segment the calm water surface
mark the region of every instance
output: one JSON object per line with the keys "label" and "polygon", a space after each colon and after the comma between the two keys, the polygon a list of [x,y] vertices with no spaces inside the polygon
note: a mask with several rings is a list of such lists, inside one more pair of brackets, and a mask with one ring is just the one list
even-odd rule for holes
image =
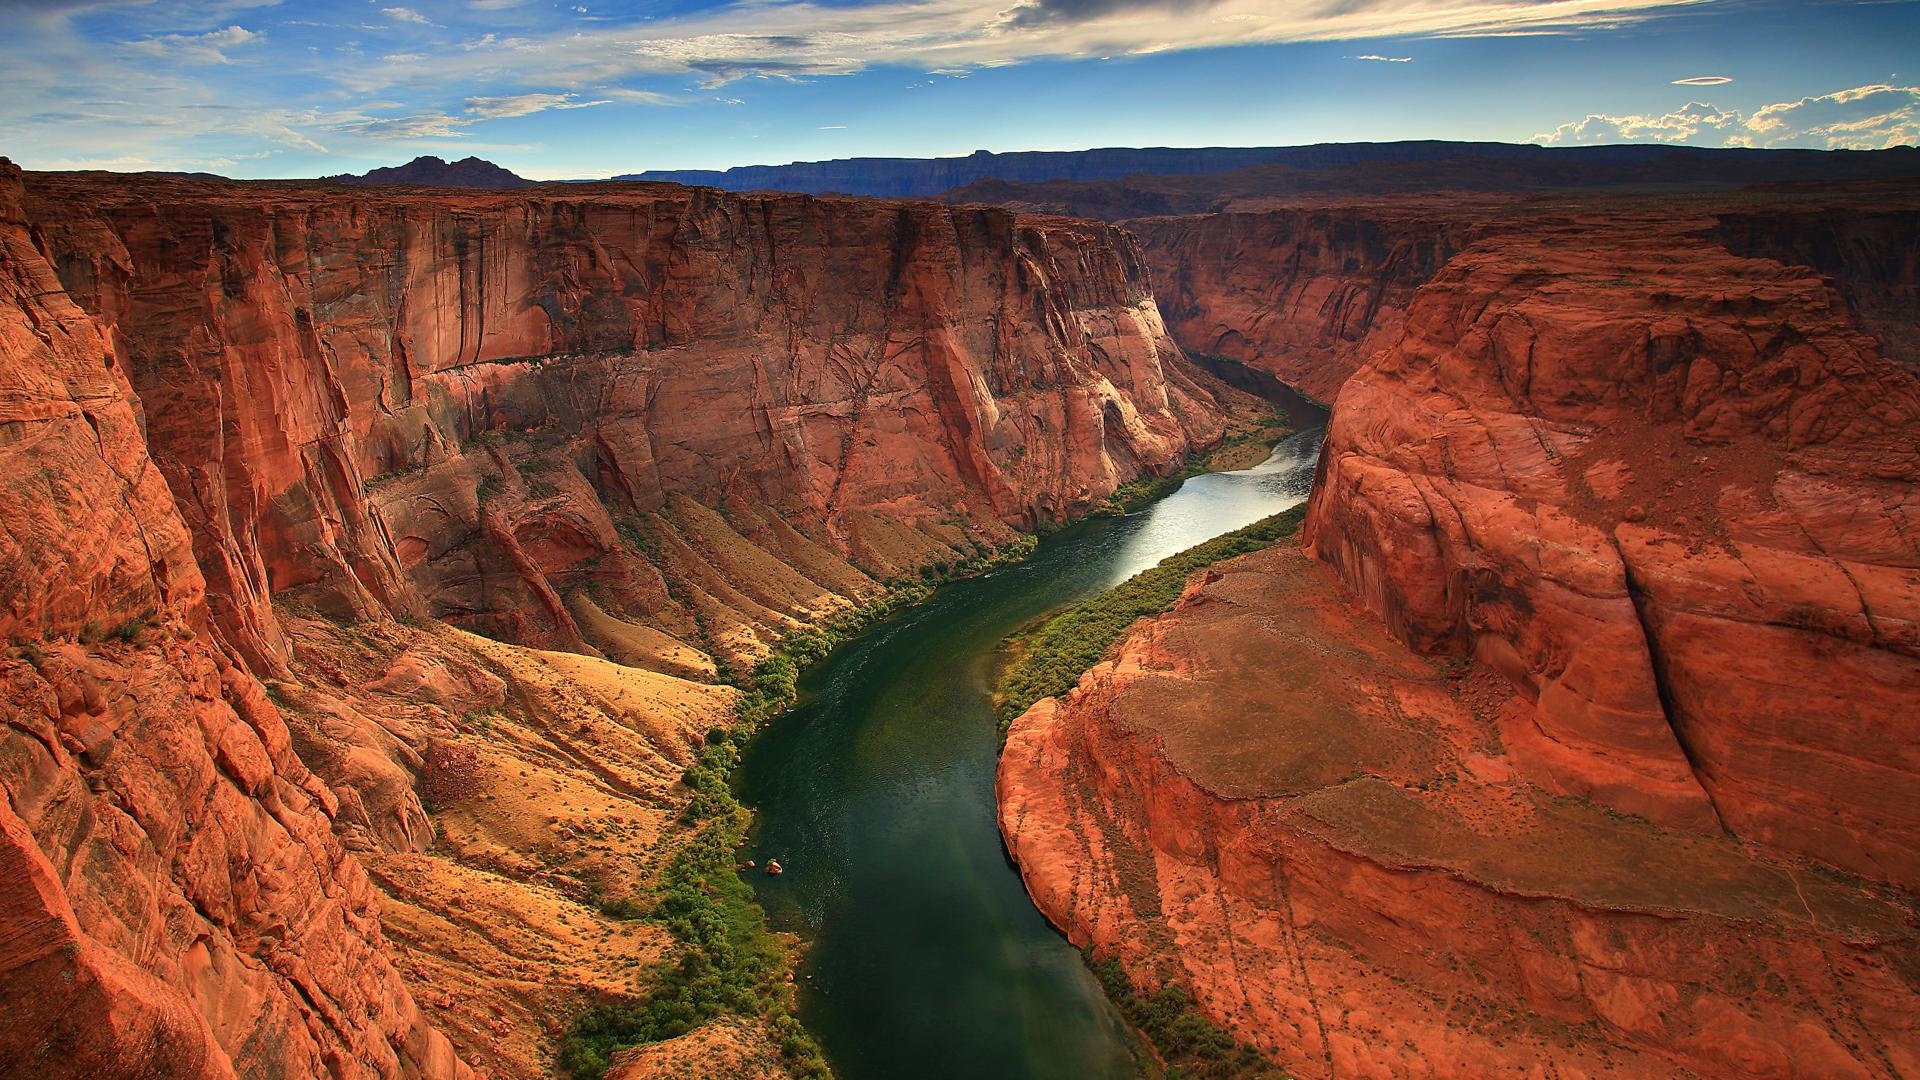
{"label": "calm water surface", "polygon": [[949,586],[839,650],[801,678],[801,704],[780,718],[751,746],[740,774],[741,797],[760,812],[751,858],[781,860],[785,874],[753,881],[776,927],[800,933],[812,943],[803,972],[801,1011],[846,1080],[925,1078],[1099,1078],[1136,1076],[1135,1050],[1118,1017],[1075,951],[1034,909],[998,835],[992,794],[998,739],[990,703],[995,647],[1009,632],[1052,609],[1102,591],[1178,551],[1297,504],[1308,495],[1321,435],[1317,428],[1289,438],[1255,469],[1190,478],[1176,493],[1129,517],[1088,521],[1045,540],[1028,561]]}

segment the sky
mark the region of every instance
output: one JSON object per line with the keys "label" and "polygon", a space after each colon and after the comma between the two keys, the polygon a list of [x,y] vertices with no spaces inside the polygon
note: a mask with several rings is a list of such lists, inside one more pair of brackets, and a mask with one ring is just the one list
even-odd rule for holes
{"label": "sky", "polygon": [[481,156],[535,179],[593,178],[652,169],[711,168],[865,155],[939,157],[973,152],[1125,146],[1278,145],[1427,138],[1567,144],[1658,141],[1710,146],[1869,148],[1920,143],[1920,0],[666,0],[648,3],[566,0],[0,0],[0,153],[31,169],[204,170],[242,178],[312,177],[401,163],[417,155]]}

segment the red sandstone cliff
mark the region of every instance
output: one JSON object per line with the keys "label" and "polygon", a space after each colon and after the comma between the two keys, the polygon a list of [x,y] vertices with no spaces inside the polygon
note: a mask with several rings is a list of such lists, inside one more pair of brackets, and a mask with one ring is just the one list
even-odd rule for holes
{"label": "red sandstone cliff", "polygon": [[[1066,698],[1041,702],[1013,726],[998,780],[1003,832],[1037,902],[1073,939],[1119,955],[1139,983],[1190,985],[1204,1013],[1302,1075],[1519,1075],[1540,1067],[1583,1075],[1904,1076],[1920,1072],[1920,944],[1914,933],[1920,744],[1910,719],[1920,692],[1920,568],[1914,480],[1920,463],[1920,383],[1859,330],[1842,296],[1812,270],[1728,252],[1712,216],[1636,201],[1486,237],[1461,252],[1413,297],[1402,336],[1352,376],[1336,401],[1303,545],[1239,559],[1196,582],[1175,612],[1140,627]],[[1780,236],[1801,236],[1850,206],[1753,206],[1743,234],[1770,215]]]}
{"label": "red sandstone cliff", "polygon": [[[153,419],[149,436],[193,531],[222,627],[257,661],[284,652],[266,596],[302,590],[318,608],[349,615],[415,608],[519,639],[576,647],[595,634],[568,611],[589,588],[604,613],[738,660],[833,596],[1006,537],[1005,525],[1055,520],[1095,504],[1125,479],[1170,468],[1192,440],[1218,437],[1215,403],[1187,376],[1163,330],[1132,246],[1111,228],[986,211],[634,186],[526,195],[384,193],[163,181],[109,186],[89,177],[35,177],[29,207],[68,289],[103,321]],[[719,547],[799,570],[711,578]]]}
{"label": "red sandstone cliff", "polygon": [[25,1076],[463,1075],[447,1040],[428,1026],[384,951],[373,888],[331,830],[331,796],[292,750],[286,725],[260,685],[214,636],[191,537],[143,440],[141,409],[108,337],[66,293],[28,234],[18,169],[0,161],[0,610],[0,635],[17,645],[0,660],[0,784],[0,822],[0,1059]]}
{"label": "red sandstone cliff", "polygon": [[[649,870],[678,839],[683,774],[706,730],[729,719],[734,691],[683,679],[756,659],[777,636],[875,594],[886,580],[1003,545],[1017,526],[1062,518],[1219,435],[1221,405],[1166,338],[1131,243],[1109,227],[984,211],[632,187],[527,195],[367,192],[305,186],[34,175],[6,168],[6,304],[0,304],[0,619],[8,728],[0,745],[10,897],[0,918],[0,1048],[42,1075],[460,1075],[469,1061],[497,1077],[545,1076],[568,1016],[592,1000],[644,991],[634,978],[675,947],[661,927],[608,916],[602,902],[645,898]],[[750,1025],[695,1033],[686,1052],[770,1055]],[[681,1053],[668,1044],[632,1062],[672,1067]]]}

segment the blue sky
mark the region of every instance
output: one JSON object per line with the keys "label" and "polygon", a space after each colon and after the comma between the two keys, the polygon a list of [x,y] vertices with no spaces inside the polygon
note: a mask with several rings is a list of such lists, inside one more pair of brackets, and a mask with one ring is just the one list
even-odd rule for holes
{"label": "blue sky", "polygon": [[746,0],[625,3],[591,0],[0,0],[0,151],[28,168],[194,169],[242,177],[306,177],[398,163],[419,154],[485,157],[542,180],[873,154],[913,156],[1118,145],[1265,145],[1414,138],[1867,148],[1920,142],[1920,3],[1915,0]]}

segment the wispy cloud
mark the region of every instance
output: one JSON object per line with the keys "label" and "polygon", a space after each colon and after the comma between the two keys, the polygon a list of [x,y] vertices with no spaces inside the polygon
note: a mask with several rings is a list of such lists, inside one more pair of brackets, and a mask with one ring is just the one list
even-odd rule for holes
{"label": "wispy cloud", "polygon": [[[953,73],[1043,59],[1144,55],[1229,45],[1436,36],[1453,37],[1567,33],[1626,25],[1700,2],[1696,0],[1349,0],[1328,4],[1277,4],[1269,0],[1015,0],[891,0],[865,5],[817,3],[812,0],[746,0],[694,15],[469,41],[462,49],[439,57],[432,77],[443,81],[488,72],[534,72],[547,83],[573,87],[662,75],[691,76],[708,89],[751,77],[794,79],[851,74],[884,64]],[[403,72],[355,72],[357,86],[406,78]],[[1372,59],[1405,63],[1413,58],[1368,54]]]}
{"label": "wispy cloud", "polygon": [[1734,80],[1731,76],[1717,75],[1709,76],[1694,76],[1672,80],[1672,85],[1700,87],[1718,86],[1732,83]]}
{"label": "wispy cloud", "polygon": [[230,63],[226,50],[261,42],[265,35],[236,25],[213,31],[197,34],[164,34],[131,42],[129,46],[138,52],[183,63],[201,65]]}
{"label": "wispy cloud", "polygon": [[[1708,0],[773,0],[719,0],[715,6],[615,4],[607,0],[319,0],[274,8],[275,0],[0,0],[0,67],[8,72],[0,119],[9,151],[33,162],[124,156],[175,168],[197,168],[271,151],[386,157],[394,140],[481,142],[487,126],[553,110],[763,102],[740,88],[749,79],[790,84],[884,69],[887,87],[914,76],[955,78],[1038,61],[1142,57],[1207,48],[1306,42],[1350,42],[1356,61],[1410,66],[1418,39],[1578,34],[1616,29],[1712,2]],[[124,103],[80,107],[105,85]],[[728,110],[728,123],[750,124],[752,109]]]}
{"label": "wispy cloud", "polygon": [[1694,101],[1665,114],[1593,114],[1534,136],[1532,141],[1549,145],[1565,145],[1644,141],[1740,147],[1798,147],[1820,149],[1875,149],[1920,144],[1920,87],[1874,84],[1764,106],[1749,113]]}
{"label": "wispy cloud", "polygon": [[609,104],[612,99],[604,98],[582,101],[570,93],[540,93],[536,92],[509,96],[468,98],[464,112],[478,119],[494,119],[524,116],[552,109],[577,109]]}

